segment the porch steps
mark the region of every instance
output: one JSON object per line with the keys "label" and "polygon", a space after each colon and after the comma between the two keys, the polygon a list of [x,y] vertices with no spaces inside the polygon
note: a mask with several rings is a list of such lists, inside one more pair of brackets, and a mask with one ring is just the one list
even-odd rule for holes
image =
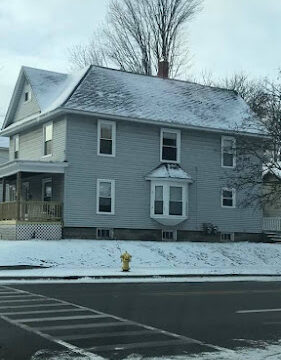
{"label": "porch steps", "polygon": [[269,242],[275,243],[279,243],[280,242],[281,244],[281,232],[264,232],[264,234],[265,234],[268,241]]}

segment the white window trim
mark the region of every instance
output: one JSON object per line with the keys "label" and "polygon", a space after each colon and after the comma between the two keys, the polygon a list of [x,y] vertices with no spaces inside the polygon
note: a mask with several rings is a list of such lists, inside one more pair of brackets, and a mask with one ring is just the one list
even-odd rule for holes
{"label": "white window trim", "polygon": [[[175,225],[183,221],[188,218],[188,182],[179,181],[155,180],[151,180],[150,207],[150,217],[156,220],[165,225]],[[182,188],[182,215],[169,215],[170,188],[171,186],[180,187]],[[155,186],[163,186],[163,215],[154,213],[155,209]]]}
{"label": "white window trim", "polygon": [[[222,188],[221,193],[221,206],[222,208],[226,208],[231,209],[236,208],[236,189],[232,188],[228,188],[224,187],[226,188]],[[232,193],[233,205],[231,206],[227,206],[223,205],[223,191],[231,191]]]}
{"label": "white window trim", "polygon": [[[160,162],[165,163],[175,163],[179,164],[181,159],[181,131],[179,130],[167,128],[161,128],[160,135]],[[175,133],[177,136],[176,142],[177,146],[177,160],[175,161],[162,159],[163,147],[163,133],[166,132]]]}
{"label": "white window trim", "polygon": [[228,241],[222,238],[224,237],[222,236],[226,235],[230,235],[230,240],[228,240],[232,242],[233,240],[234,242],[235,236],[234,232],[221,232],[220,236],[220,240],[223,241]]}
{"label": "white window trim", "polygon": [[[221,139],[221,167],[224,168],[234,169],[236,166],[236,139],[235,137],[227,136],[222,136]],[[224,146],[224,142],[225,140],[229,140],[233,141],[234,146],[233,161],[233,166],[225,166],[223,163]]]}
{"label": "white window trim", "polygon": [[[43,136],[42,153],[42,158],[46,158],[54,156],[53,155],[53,149],[54,133],[54,125],[52,121],[50,122],[49,122],[43,125]],[[45,148],[45,131],[47,130],[45,130],[47,126],[50,126],[48,125],[52,125],[52,140],[51,153],[46,155],[44,154]]]}
{"label": "white window trim", "polygon": [[[17,160],[19,159],[19,155],[20,149],[19,135],[15,135],[13,138],[13,156],[14,160]],[[17,159],[15,158],[16,146],[16,139],[18,139],[18,157]]]}
{"label": "white window trim", "polygon": [[[97,214],[108,215],[115,215],[115,180],[107,179],[97,179],[97,183],[96,198],[96,212]],[[99,202],[100,184],[102,182],[107,182],[111,184],[111,212],[100,212],[99,209]]]}
{"label": "white window trim", "polygon": [[43,178],[42,181],[42,192],[41,190],[42,201],[44,201],[44,185],[49,182],[51,182],[52,188],[52,193],[51,202],[53,199],[53,179],[51,178]]}
{"label": "white window trim", "polygon": [[[116,122],[107,120],[98,120],[97,133],[97,155],[100,156],[111,157],[115,157],[116,155]],[[106,154],[100,153],[100,148],[101,132],[101,128],[102,124],[111,125],[112,127],[112,154]]]}

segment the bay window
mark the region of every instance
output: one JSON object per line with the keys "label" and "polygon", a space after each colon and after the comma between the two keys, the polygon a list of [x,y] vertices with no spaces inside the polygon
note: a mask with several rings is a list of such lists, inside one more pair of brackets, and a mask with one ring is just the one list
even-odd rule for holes
{"label": "bay window", "polygon": [[187,218],[187,197],[188,185],[186,182],[164,181],[158,180],[160,181],[151,181],[151,217],[161,223],[167,225],[175,225],[183,221]]}

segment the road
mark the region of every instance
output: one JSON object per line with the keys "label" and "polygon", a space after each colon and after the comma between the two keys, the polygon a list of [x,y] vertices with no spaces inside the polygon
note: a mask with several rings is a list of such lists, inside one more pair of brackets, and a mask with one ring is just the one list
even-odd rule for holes
{"label": "road", "polygon": [[[140,354],[144,356],[182,355],[186,358],[191,354],[209,351],[213,352],[222,348],[233,350],[240,346],[250,346],[248,340],[272,341],[281,339],[281,282],[222,282],[218,283],[202,283],[86,284],[45,284],[0,286],[0,360],[29,360],[38,350],[47,349],[54,351],[73,351],[79,354],[95,353],[107,359],[114,360],[122,359],[131,354]],[[36,359],[44,359],[37,355]]]}

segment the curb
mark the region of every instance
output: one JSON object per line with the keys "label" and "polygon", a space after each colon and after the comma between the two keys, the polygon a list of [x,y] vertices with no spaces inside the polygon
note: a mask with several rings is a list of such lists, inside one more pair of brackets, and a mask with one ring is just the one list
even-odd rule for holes
{"label": "curb", "polygon": [[25,276],[27,277],[22,276],[14,277],[15,276],[0,277],[0,281],[3,280],[68,280],[91,279],[101,280],[110,279],[148,279],[177,278],[196,278],[211,277],[213,278],[226,277],[276,277],[281,276],[281,274],[193,274],[165,274],[161,275],[128,275],[124,276],[116,275],[105,275],[89,276],[85,275],[81,276]]}

